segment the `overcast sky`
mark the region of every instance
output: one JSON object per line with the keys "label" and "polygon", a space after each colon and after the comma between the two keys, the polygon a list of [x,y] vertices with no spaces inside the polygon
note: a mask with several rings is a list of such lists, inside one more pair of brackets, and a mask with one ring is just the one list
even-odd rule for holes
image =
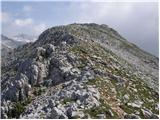
{"label": "overcast sky", "polygon": [[119,33],[129,41],[136,44],[141,48],[157,56],[158,56],[158,3],[149,3],[145,2],[131,3],[122,3],[87,2],[2,2],[1,23],[2,21],[2,33],[8,36],[12,36],[21,33],[25,33],[34,35],[38,35],[44,30],[49,27],[73,23],[90,23],[106,24],[118,31]]}

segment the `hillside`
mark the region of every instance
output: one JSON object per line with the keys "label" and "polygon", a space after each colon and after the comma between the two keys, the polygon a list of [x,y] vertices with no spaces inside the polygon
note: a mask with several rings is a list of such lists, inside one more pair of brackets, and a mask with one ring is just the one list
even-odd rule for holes
{"label": "hillside", "polygon": [[1,56],[4,57],[5,57],[6,54],[11,51],[15,48],[18,48],[16,47],[21,46],[25,44],[26,42],[21,41],[17,41],[13,39],[6,37],[8,36],[1,35]]}
{"label": "hillside", "polygon": [[14,48],[16,48],[21,45],[25,44],[25,42],[20,41],[22,42],[18,41],[17,41],[13,39],[6,37],[8,36],[1,35],[1,42],[6,46],[13,49]]}
{"label": "hillside", "polygon": [[3,44],[1,44],[1,56],[3,56],[8,52],[12,50],[11,48]]}
{"label": "hillside", "polygon": [[135,45],[129,42],[116,31],[106,25],[100,25],[92,23],[88,24],[69,24],[71,25],[53,27],[46,30],[39,36],[38,40],[33,43],[26,44],[16,49],[10,53],[4,58],[2,58],[2,77],[1,75],[2,101],[1,113],[2,118],[61,118],[99,118],[158,118],[159,109],[158,106],[159,99],[158,86],[158,65],[159,59],[156,57],[142,50]]}

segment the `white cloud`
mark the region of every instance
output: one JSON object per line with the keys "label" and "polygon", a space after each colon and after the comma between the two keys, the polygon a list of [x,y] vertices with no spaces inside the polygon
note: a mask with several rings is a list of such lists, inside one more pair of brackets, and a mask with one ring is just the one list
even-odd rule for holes
{"label": "white cloud", "polygon": [[35,34],[39,34],[47,28],[46,24],[42,23],[39,24],[34,26],[34,31],[37,33]]}
{"label": "white cloud", "polygon": [[5,12],[1,12],[0,15],[1,13],[0,18],[0,22],[5,23],[9,22],[11,18],[10,17],[9,13]]}
{"label": "white cloud", "polygon": [[23,7],[23,11],[28,12],[32,11],[32,7],[31,6],[27,6],[27,5]]}
{"label": "white cloud", "polygon": [[16,19],[14,22],[13,26],[11,27],[16,26],[14,27],[18,29],[18,32],[28,32],[29,33],[38,35],[42,32],[47,28],[47,25],[43,23],[35,23],[35,21],[34,20],[30,18],[25,18],[27,19]]}
{"label": "white cloud", "polygon": [[28,19],[16,19],[14,22],[16,25],[21,27],[31,25],[33,24],[33,20],[30,18],[26,18]]}
{"label": "white cloud", "polygon": [[[158,5],[157,3],[153,3],[139,2],[141,3],[133,2],[82,2],[77,5],[76,3],[72,2],[69,7],[70,12],[71,14],[72,20],[68,21],[68,23],[75,22],[85,23],[88,22],[102,24],[106,24],[118,31],[121,35],[131,42],[135,43],[136,44],[147,51],[148,51],[154,54],[158,55],[158,46],[157,48],[158,42]],[[93,1],[95,0],[90,0]]]}
{"label": "white cloud", "polygon": [[[122,34],[122,36],[142,47],[149,51],[154,51],[151,53],[156,53],[157,55],[157,39],[155,33],[158,34],[158,4],[156,3],[149,3],[123,2],[71,2],[67,8],[67,9],[63,5],[64,9],[59,7],[63,7],[62,6],[58,7],[60,10],[56,8],[57,13],[56,16],[56,20],[51,22],[56,25],[74,23],[74,22],[87,23],[92,22],[100,24],[106,24],[113,28]],[[48,18],[49,23],[45,24],[40,22],[39,20],[44,20],[42,19],[34,20],[30,19],[31,15],[29,11],[33,11],[34,7],[33,9],[32,6],[27,5],[22,7],[22,12],[24,13],[23,17],[29,16],[28,17],[30,18],[25,19],[21,19],[21,18],[14,20],[12,16],[10,16],[14,14],[10,14],[9,18],[8,15],[4,13],[2,16],[3,17],[2,28],[3,26],[3,22],[9,20],[11,21],[6,23],[8,24],[5,24],[4,28],[8,33],[15,32],[15,33],[28,32],[35,34],[39,34],[44,30],[46,29],[47,25],[47,24],[51,24],[50,23],[52,19]],[[41,16],[46,16],[45,12],[44,13],[42,12]],[[152,47],[146,47],[147,45],[145,44],[152,45]],[[38,11],[45,11],[43,8]],[[52,17],[56,14],[52,13],[54,14],[49,15]],[[64,13],[70,13],[69,15]],[[36,18],[36,13],[34,17]],[[91,0],[89,1],[93,1],[95,0]],[[62,10],[67,10],[65,11]]]}
{"label": "white cloud", "polygon": [[119,21],[124,21],[129,15],[132,12],[133,8],[133,7],[131,3],[104,3],[100,2],[94,3],[84,2],[80,4],[79,5],[79,6],[75,8],[75,3],[72,3],[70,6],[70,10],[73,11],[75,10],[73,9],[79,9],[81,11],[77,17],[78,17],[80,23],[81,22],[89,22],[104,23],[109,22],[114,20],[112,19],[117,19]]}

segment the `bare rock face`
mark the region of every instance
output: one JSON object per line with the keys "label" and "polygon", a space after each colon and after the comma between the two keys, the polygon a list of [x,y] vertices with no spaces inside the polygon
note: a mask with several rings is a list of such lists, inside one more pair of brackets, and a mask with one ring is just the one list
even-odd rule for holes
{"label": "bare rock face", "polygon": [[21,47],[14,50],[14,51],[2,58],[2,89],[1,114],[2,118],[16,118],[39,119],[43,118],[58,119],[78,118],[82,119],[95,118],[99,119],[116,118],[136,119],[143,118],[158,118],[159,107],[158,106],[159,93],[157,92],[158,84],[158,58],[145,52],[136,46],[128,42],[114,30],[106,25],[99,25],[91,23],[93,24],[73,24],[65,26],[54,27],[46,30],[39,36],[38,40],[33,43],[28,43]]}
{"label": "bare rock face", "polygon": [[27,77],[29,81],[28,82],[32,85],[34,85],[35,84],[37,79],[38,79],[38,66],[34,64],[32,60],[24,60],[26,61],[22,61],[19,66],[18,69],[19,73],[25,74]]}
{"label": "bare rock face", "polygon": [[[31,103],[27,108],[23,115],[22,114],[21,118],[55,118],[57,119],[62,118],[60,119],[68,118],[72,118],[77,114],[78,110],[82,109],[83,108],[90,108],[94,106],[99,106],[101,102],[97,101],[100,99],[100,95],[97,89],[92,87],[93,86],[88,86],[84,85],[80,82],[74,81],[74,80],[62,84],[61,86],[63,86],[63,90],[60,89],[55,92],[51,91],[48,91],[47,94],[52,94],[49,96],[45,96],[47,97],[42,96],[36,99],[40,99],[38,101],[36,100]],[[83,113],[81,110],[81,115],[86,113]],[[40,115],[43,114],[43,117]],[[28,112],[31,111],[32,109],[32,112]],[[87,89],[84,88],[89,88]]]}
{"label": "bare rock face", "polygon": [[16,76],[16,80],[9,84],[7,88],[6,86],[6,88],[2,93],[2,97],[3,99],[3,95],[6,100],[17,101],[21,101],[25,99],[27,96],[28,98],[28,94],[31,89],[31,87],[28,83],[28,78],[23,74],[21,74]]}
{"label": "bare rock face", "polygon": [[51,44],[47,44],[46,48],[46,52],[47,56],[50,56],[55,50],[55,46]]}

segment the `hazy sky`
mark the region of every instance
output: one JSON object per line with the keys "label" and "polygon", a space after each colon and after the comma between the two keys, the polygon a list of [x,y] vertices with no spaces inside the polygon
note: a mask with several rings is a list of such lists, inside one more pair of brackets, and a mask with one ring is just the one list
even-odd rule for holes
{"label": "hazy sky", "polygon": [[158,3],[149,3],[145,2],[131,3],[122,3],[87,2],[2,2],[1,23],[2,21],[2,33],[6,35],[11,36],[21,33],[34,34],[40,34],[44,30],[49,27],[65,24],[76,23],[90,23],[106,24],[118,31],[121,35],[131,42],[134,43],[143,49],[157,56],[158,56]]}

